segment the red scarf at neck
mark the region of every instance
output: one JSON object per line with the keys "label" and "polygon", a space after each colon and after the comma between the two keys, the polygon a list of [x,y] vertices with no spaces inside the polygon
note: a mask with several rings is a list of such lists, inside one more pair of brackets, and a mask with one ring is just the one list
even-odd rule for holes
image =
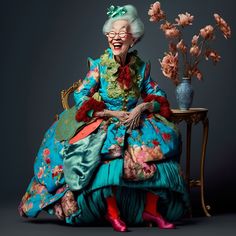
{"label": "red scarf at neck", "polygon": [[117,79],[117,80],[119,84],[122,89],[126,90],[130,89],[132,84],[132,80],[129,66],[128,64],[124,66],[120,66],[118,69],[118,73],[119,75]]}

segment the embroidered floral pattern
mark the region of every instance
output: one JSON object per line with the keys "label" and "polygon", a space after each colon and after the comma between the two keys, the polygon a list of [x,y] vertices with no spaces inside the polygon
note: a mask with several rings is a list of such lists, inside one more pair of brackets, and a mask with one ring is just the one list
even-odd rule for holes
{"label": "embroidered floral pattern", "polygon": [[118,157],[122,155],[122,147],[116,144],[113,144],[109,149],[109,153],[111,157]]}
{"label": "embroidered floral pattern", "polygon": [[63,220],[65,219],[65,215],[62,208],[61,204],[58,202],[56,204],[55,202],[54,209],[54,213],[57,217],[58,219]]}
{"label": "embroidered floral pattern", "polygon": [[150,164],[143,162],[138,162],[134,160],[132,155],[127,151],[125,151],[124,160],[124,171],[123,175],[124,179],[128,180],[137,181],[145,180],[150,178],[153,177],[156,171],[156,165],[154,164]]}
{"label": "embroidered floral pattern", "polygon": [[[20,204],[19,205],[18,210],[21,216],[25,216],[33,214],[36,210],[36,209],[40,210],[44,208],[53,203],[57,203],[58,201],[64,194],[68,189],[68,185],[66,184],[59,188],[58,188],[56,192],[52,193],[52,194],[48,192],[47,188],[43,185],[39,183],[34,179],[33,179],[28,187],[26,192],[23,197]],[[57,212],[59,215],[60,210],[61,209],[57,208]],[[55,211],[52,212],[55,213]]]}
{"label": "embroidered floral pattern", "polygon": [[160,147],[159,143],[155,140],[153,140],[152,143],[158,144],[153,147],[149,147],[145,145],[139,146],[135,145],[131,147],[129,147],[129,151],[132,156],[132,157],[135,162],[144,162],[157,161],[163,159],[163,154],[160,148]]}
{"label": "embroidered floral pattern", "polygon": [[62,165],[59,165],[55,166],[52,170],[52,175],[53,177],[58,176],[62,175],[60,174],[63,173],[63,169]]}
{"label": "embroidered floral pattern", "polygon": [[77,212],[78,210],[78,206],[76,200],[75,200],[73,192],[69,190],[70,191],[67,191],[65,195],[62,197],[61,201],[61,205],[64,213],[66,217],[67,217]]}

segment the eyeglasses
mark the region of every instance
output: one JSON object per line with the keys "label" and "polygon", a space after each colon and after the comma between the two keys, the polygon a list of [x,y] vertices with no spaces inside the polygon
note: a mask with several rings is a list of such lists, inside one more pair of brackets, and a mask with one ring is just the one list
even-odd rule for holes
{"label": "eyeglasses", "polygon": [[129,34],[130,35],[132,34],[124,31],[121,31],[117,33],[113,31],[109,31],[111,32],[106,33],[106,36],[111,38],[115,38],[116,34],[117,35],[122,39],[126,38]]}

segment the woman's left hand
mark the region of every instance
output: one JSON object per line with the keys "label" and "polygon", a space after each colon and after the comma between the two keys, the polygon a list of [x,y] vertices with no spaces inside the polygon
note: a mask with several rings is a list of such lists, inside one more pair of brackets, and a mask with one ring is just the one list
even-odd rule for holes
{"label": "woman's left hand", "polygon": [[137,106],[129,113],[129,117],[123,124],[128,128],[129,128],[127,132],[129,133],[129,132],[139,126],[140,118],[141,115],[143,111],[148,110],[146,109],[151,109],[152,103],[148,102],[146,103],[142,103]]}

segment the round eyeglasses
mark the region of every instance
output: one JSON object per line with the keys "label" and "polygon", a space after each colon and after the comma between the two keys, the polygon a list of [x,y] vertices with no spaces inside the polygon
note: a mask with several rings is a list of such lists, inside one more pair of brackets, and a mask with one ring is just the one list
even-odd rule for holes
{"label": "round eyeglasses", "polygon": [[132,34],[124,31],[121,31],[117,33],[113,31],[109,31],[111,32],[106,33],[106,36],[110,38],[115,38],[116,34],[117,35],[122,39],[126,38],[129,34],[130,35]]}

